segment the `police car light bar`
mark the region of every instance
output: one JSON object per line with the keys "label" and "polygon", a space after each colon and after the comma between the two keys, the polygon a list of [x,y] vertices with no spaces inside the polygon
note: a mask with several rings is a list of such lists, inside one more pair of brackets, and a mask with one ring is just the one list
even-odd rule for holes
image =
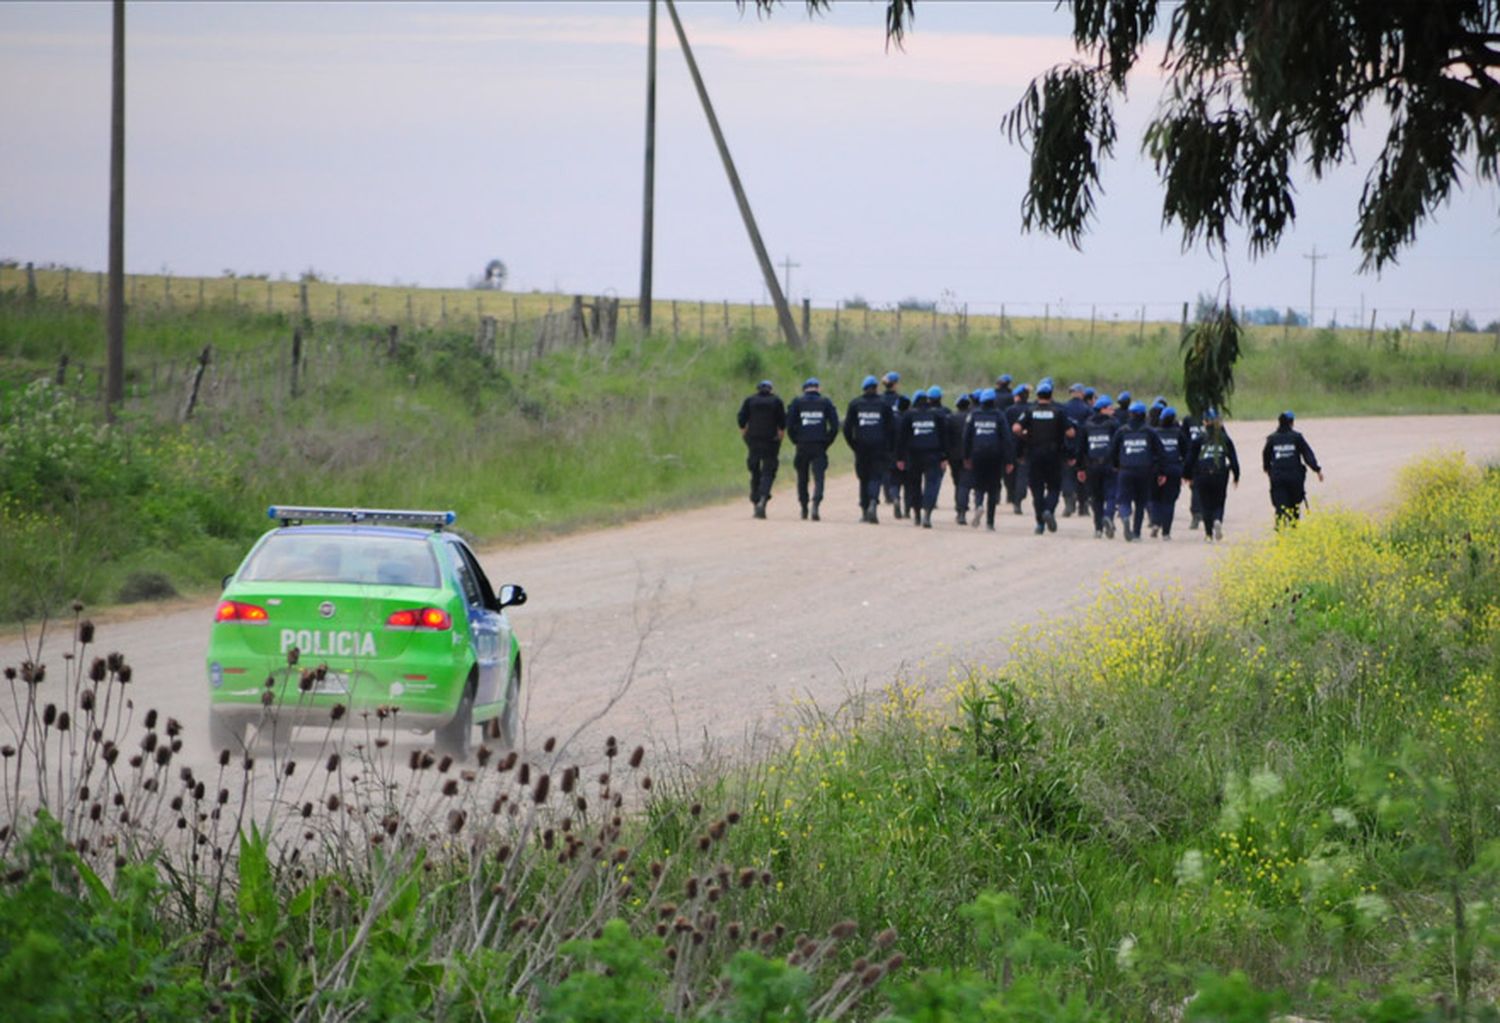
{"label": "police car light bar", "polygon": [[273,505],[268,508],[268,518],[280,521],[283,526],[309,522],[335,522],[355,524],[373,524],[427,526],[440,530],[456,521],[455,511],[439,511],[295,506]]}

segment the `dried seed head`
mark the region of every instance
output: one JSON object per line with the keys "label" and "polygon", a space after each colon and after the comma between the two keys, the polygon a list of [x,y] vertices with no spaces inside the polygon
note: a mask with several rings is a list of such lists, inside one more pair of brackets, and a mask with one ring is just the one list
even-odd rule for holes
{"label": "dried seed head", "polygon": [[703,808],[701,803],[695,802],[689,808],[690,815],[696,818],[696,817],[700,816]]}
{"label": "dried seed head", "polygon": [[457,780],[450,778],[445,781],[441,789],[443,795],[449,797],[455,796],[459,790],[459,784]]}
{"label": "dried seed head", "polygon": [[329,755],[326,764],[326,770],[331,773],[339,769],[341,761],[340,753],[334,752]]}
{"label": "dried seed head", "polygon": [[133,670],[129,664],[123,664],[119,669],[117,673],[117,679],[121,685],[131,683],[133,676]]}
{"label": "dried seed head", "polygon": [[466,820],[466,813],[461,809],[455,809],[448,814],[447,821],[447,830],[450,835],[457,835],[462,829]]}
{"label": "dried seed head", "polygon": [[[157,749],[155,755],[156,764],[160,767],[166,767],[170,763],[173,753],[170,747],[163,746]],[[292,766],[289,763],[288,767]]]}
{"label": "dried seed head", "polygon": [[569,765],[563,772],[560,779],[560,789],[565,794],[571,794],[574,788],[578,773],[578,768]]}
{"label": "dried seed head", "polygon": [[299,675],[298,684],[299,691],[304,693],[309,692],[313,689],[315,678],[314,674],[311,670],[303,669]]}
{"label": "dried seed head", "polygon": [[92,643],[95,633],[95,628],[94,623],[90,620],[83,620],[78,624],[77,635],[80,644],[85,645]]}
{"label": "dried seed head", "polygon": [[546,802],[549,793],[550,785],[550,775],[543,773],[538,779],[534,790],[532,794],[533,804],[540,805]]}
{"label": "dried seed head", "polygon": [[612,759],[618,755],[618,745],[615,737],[612,735],[607,737],[605,745],[605,753],[606,757]]}
{"label": "dried seed head", "polygon": [[336,704],[330,710],[330,716],[333,721],[341,720],[345,715],[347,711],[347,706],[343,704]]}
{"label": "dried seed head", "polygon": [[311,801],[305,801],[301,808],[301,817],[304,819],[309,819],[313,813],[314,805]]}
{"label": "dried seed head", "polygon": [[89,687],[81,691],[79,697],[79,705],[81,710],[88,713],[93,711],[95,704],[95,691]]}
{"label": "dried seed head", "polygon": [[289,666],[294,666],[298,665],[300,658],[300,649],[295,646],[288,649],[286,656],[286,661]]}
{"label": "dried seed head", "polygon": [[685,889],[686,894],[689,899],[696,899],[699,892],[699,881],[697,877],[689,877],[686,884]]}
{"label": "dried seed head", "polygon": [[336,793],[329,795],[326,801],[326,806],[329,811],[336,811],[340,808],[341,802],[340,798]]}
{"label": "dried seed head", "polygon": [[846,940],[853,936],[857,930],[857,925],[855,921],[851,920],[844,920],[837,923],[830,928],[829,933],[830,937],[841,941]]}
{"label": "dried seed head", "polygon": [[228,766],[231,755],[228,749],[220,750],[219,759],[219,766],[222,768]]}
{"label": "dried seed head", "polygon": [[653,879],[660,879],[664,871],[664,865],[659,861],[654,861],[650,864],[649,871]]}
{"label": "dried seed head", "polygon": [[525,786],[530,784],[530,763],[522,763],[517,774],[517,781],[520,786]]}
{"label": "dried seed head", "polygon": [[586,798],[582,796],[578,796],[575,800],[575,806],[580,813],[586,812],[588,807],[588,803]]}
{"label": "dried seed head", "polygon": [[544,752],[551,753],[556,749],[556,740],[555,736],[550,736],[544,741],[543,748]]}
{"label": "dried seed head", "polygon": [[143,720],[144,727],[147,729],[154,729],[157,723],[158,715],[156,709],[148,709]]}
{"label": "dried seed head", "polygon": [[292,776],[296,766],[295,761],[289,759],[285,763],[283,769],[284,775],[288,777]]}
{"label": "dried seed head", "polygon": [[882,965],[882,969],[886,975],[890,975],[900,968],[904,963],[905,959],[904,955],[900,953],[895,953]]}
{"label": "dried seed head", "polygon": [[511,847],[507,844],[502,844],[496,851],[495,856],[497,863],[504,863],[508,861],[512,852]]}
{"label": "dried seed head", "polygon": [[50,727],[55,723],[57,716],[57,709],[54,704],[50,703],[45,705],[42,716],[44,726]]}
{"label": "dried seed head", "polygon": [[644,758],[645,751],[643,746],[638,745],[631,753],[628,763],[631,768],[638,768],[641,764]]}
{"label": "dried seed head", "polygon": [[709,836],[716,841],[721,840],[725,835],[728,826],[727,822],[721,819],[713,823],[709,829]]}
{"label": "dried seed head", "polygon": [[879,966],[870,966],[861,974],[859,980],[861,986],[867,988],[872,986],[879,981],[883,974],[883,969]]}
{"label": "dried seed head", "polygon": [[71,719],[68,711],[63,711],[58,716],[56,724],[59,732],[66,732],[70,730]]}
{"label": "dried seed head", "polygon": [[262,706],[269,707],[273,705],[275,701],[275,695],[272,690],[267,689],[262,691],[260,698],[260,702]]}
{"label": "dried seed head", "polygon": [[454,762],[452,755],[444,755],[438,762],[438,769],[439,773],[445,773],[450,770]]}
{"label": "dried seed head", "polygon": [[640,781],[640,787],[646,791],[651,791],[653,783],[650,775],[644,775]]}
{"label": "dried seed head", "polygon": [[90,666],[89,673],[90,680],[96,684],[105,680],[107,676],[107,667],[104,658],[94,658]]}
{"label": "dried seed head", "polygon": [[884,950],[894,943],[898,935],[897,929],[893,927],[889,927],[877,933],[873,940],[875,947],[880,950]]}

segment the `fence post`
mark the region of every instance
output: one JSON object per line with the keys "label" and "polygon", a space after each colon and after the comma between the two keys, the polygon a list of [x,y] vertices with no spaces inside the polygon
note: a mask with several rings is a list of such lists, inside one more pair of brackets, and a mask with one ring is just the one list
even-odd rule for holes
{"label": "fence post", "polygon": [[699,320],[699,333],[700,339],[706,338],[706,321],[705,304],[701,299],[698,304]]}
{"label": "fence post", "polygon": [[414,328],[416,324],[415,323],[413,307],[413,296],[411,290],[406,293],[406,306],[408,326]]}
{"label": "fence post", "polygon": [[25,296],[28,303],[35,303],[37,299],[37,286],[33,262],[28,261],[25,266],[26,274],[26,287]]}
{"label": "fence post", "polygon": [[753,333],[755,329],[755,313],[756,305],[753,299],[750,304],[750,328]]}
{"label": "fence post", "polygon": [[1448,323],[1444,347],[1444,353],[1447,354],[1450,350],[1454,327],[1454,311],[1450,309],[1450,315],[1448,319]]}
{"label": "fence post", "polygon": [[1179,340],[1185,338],[1188,330],[1189,303],[1184,301],[1182,305],[1181,322]]}
{"label": "fence post", "polygon": [[1138,337],[1139,342],[1143,343],[1144,339],[1144,328],[1146,316],[1146,307],[1144,302],[1141,307],[1139,332]]}
{"label": "fence post", "polygon": [[1089,337],[1091,343],[1094,339],[1095,335],[1097,312],[1097,308],[1096,304],[1091,304],[1090,330]]}
{"label": "fence post", "polygon": [[344,321],[344,305],[342,291],[342,287],[336,288],[335,301],[336,299],[336,320],[341,326]]}
{"label": "fence post", "polygon": [[1367,338],[1367,347],[1373,347],[1375,327],[1378,310],[1372,308],[1370,323]]}
{"label": "fence post", "polygon": [[70,298],[70,269],[64,266],[63,270],[62,303],[65,307],[69,304]]}
{"label": "fence post", "polygon": [[103,295],[104,283],[104,273],[99,271],[96,275],[96,305],[102,309],[104,303]]}
{"label": "fence post", "polygon": [[810,317],[810,299],[805,297],[802,301],[802,308],[801,331],[804,342],[810,343],[811,339],[810,326],[811,322]]}
{"label": "fence post", "polygon": [[394,359],[397,354],[399,339],[399,326],[395,324],[388,325],[387,344],[387,356]]}
{"label": "fence post", "polygon": [[842,300],[840,300],[835,303],[833,330],[833,336],[838,337],[840,330],[840,319]]}
{"label": "fence post", "polygon": [[198,280],[198,289],[197,308],[199,312],[203,311],[205,303],[205,279],[201,277]]}
{"label": "fence post", "polygon": [[1044,305],[1044,322],[1042,336],[1044,339],[1050,331],[1050,302]]}
{"label": "fence post", "polygon": [[723,326],[724,336],[727,341],[731,331],[730,323],[729,304],[726,299],[723,303]]}
{"label": "fence post", "polygon": [[304,280],[299,281],[299,301],[300,317],[303,324],[309,324],[311,321],[308,288],[308,282]]}
{"label": "fence post", "polygon": [[68,354],[64,353],[59,356],[58,364],[55,376],[55,382],[56,386],[61,387],[65,386],[68,366],[70,360]]}
{"label": "fence post", "polygon": [[583,300],[582,295],[575,294],[572,299],[569,312],[569,319],[570,341],[577,344],[585,336],[585,329],[583,311]]}
{"label": "fence post", "polygon": [[196,406],[202,381],[211,357],[211,346],[205,345],[197,361],[197,367],[193,375],[189,392],[180,417],[182,422],[186,422],[191,418]]}
{"label": "fence post", "polygon": [[620,302],[619,298],[605,298],[604,303],[604,314],[601,330],[606,345],[612,348],[616,342]]}
{"label": "fence post", "polygon": [[1007,330],[1007,324],[1006,305],[1002,302],[1000,312],[1000,320],[999,325],[1000,335],[1003,336]]}
{"label": "fence post", "polygon": [[[302,332],[300,328],[295,328],[292,337],[290,392],[292,398],[296,399],[300,393],[300,382],[303,348]],[[304,299],[306,292],[305,283],[303,289]]]}
{"label": "fence post", "polygon": [[268,276],[266,283],[266,311],[268,314],[273,312],[273,283]]}
{"label": "fence post", "polygon": [[679,339],[680,331],[679,312],[678,301],[674,299],[672,302],[672,317],[673,337],[674,343]]}

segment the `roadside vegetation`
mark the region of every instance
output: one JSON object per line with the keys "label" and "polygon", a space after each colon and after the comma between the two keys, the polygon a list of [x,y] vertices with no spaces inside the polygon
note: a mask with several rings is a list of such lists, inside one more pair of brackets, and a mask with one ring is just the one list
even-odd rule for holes
{"label": "roadside vegetation", "polygon": [[[1093,337],[1085,324],[1043,336],[1038,322],[1013,321],[1007,334],[957,333],[822,337],[800,354],[743,327],[729,341],[662,334],[535,351],[528,334],[484,346],[467,327],[408,329],[392,344],[384,327],[323,322],[302,325],[306,352],[295,398],[289,373],[293,317],[230,305],[141,311],[131,321],[126,406],[115,426],[105,426],[99,400],[102,336],[94,309],[0,293],[0,533],[17,541],[0,545],[0,623],[55,612],[77,598],[94,605],[201,591],[232,570],[274,502],[454,508],[461,528],[483,544],[635,516],[739,493],[744,452],[732,418],[742,397],[766,376],[789,398],[813,374],[842,408],[864,374],[899,368],[909,391],[936,382],[949,391],[986,384],[1002,368],[1022,379],[1043,375],[1172,396],[1181,390],[1176,326],[1152,325],[1140,337]],[[1255,337],[1238,368],[1234,413],[1244,419],[1294,407],[1302,416],[1500,410],[1500,354],[1400,336],[1340,332],[1282,344],[1275,328]],[[190,420],[182,422],[195,359],[209,345],[213,359]],[[832,450],[835,472],[851,465],[841,443]]]}
{"label": "roadside vegetation", "polygon": [[1500,921],[1494,913],[1500,858],[1500,474],[1447,456],[1406,472],[1399,510],[1385,523],[1331,512],[1229,557],[1213,584],[1192,600],[1116,585],[1081,619],[1021,637],[1007,663],[949,680],[904,679],[833,714],[807,712],[783,751],[763,761],[651,777],[651,764],[621,741],[583,752],[558,743],[456,765],[390,744],[394,722],[378,714],[354,723],[341,752],[328,735],[257,753],[259,766],[226,755],[208,778],[176,766],[182,726],[149,710],[148,686],[118,654],[100,658],[92,624],[76,622],[70,660],[6,670],[14,713],[4,744],[4,830],[0,832],[0,969],[12,1018],[491,1020],[837,1019],[1082,1021],[1111,1019],[1440,1021],[1494,1019],[1500,988]]}

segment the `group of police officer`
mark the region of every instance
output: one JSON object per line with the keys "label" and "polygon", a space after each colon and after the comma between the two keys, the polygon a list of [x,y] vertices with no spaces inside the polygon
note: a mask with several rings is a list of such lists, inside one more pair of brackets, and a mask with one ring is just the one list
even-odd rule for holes
{"label": "group of police officer", "polygon": [[[1236,449],[1217,411],[1209,408],[1201,418],[1183,417],[1161,397],[1148,406],[1124,390],[1115,398],[1074,383],[1065,402],[1055,403],[1052,379],[1043,377],[1034,390],[1002,373],[993,386],[959,395],[951,408],[943,404],[944,392],[934,385],[909,398],[901,392],[899,372],[864,378],[861,394],[849,403],[842,420],[816,378],[808,379],[788,407],[766,380],[742,403],[737,420],[747,449],[754,517],[765,518],[784,437],[793,442],[801,518],[820,521],[829,448],[841,433],[854,454],[862,521],[875,525],[882,496],[896,515],[929,530],[945,477],[951,473],[957,522],[993,529],[1002,496],[1020,516],[1029,490],[1037,536],[1056,531],[1059,501],[1065,517],[1091,514],[1096,538],[1114,538],[1117,514],[1127,541],[1140,541],[1143,527],[1154,537],[1170,541],[1183,481],[1191,487],[1191,529],[1202,528],[1207,542],[1221,540],[1227,490],[1239,483],[1240,465]],[[1278,526],[1297,520],[1304,501],[1307,469],[1323,478],[1321,466],[1287,410],[1262,449]]]}

